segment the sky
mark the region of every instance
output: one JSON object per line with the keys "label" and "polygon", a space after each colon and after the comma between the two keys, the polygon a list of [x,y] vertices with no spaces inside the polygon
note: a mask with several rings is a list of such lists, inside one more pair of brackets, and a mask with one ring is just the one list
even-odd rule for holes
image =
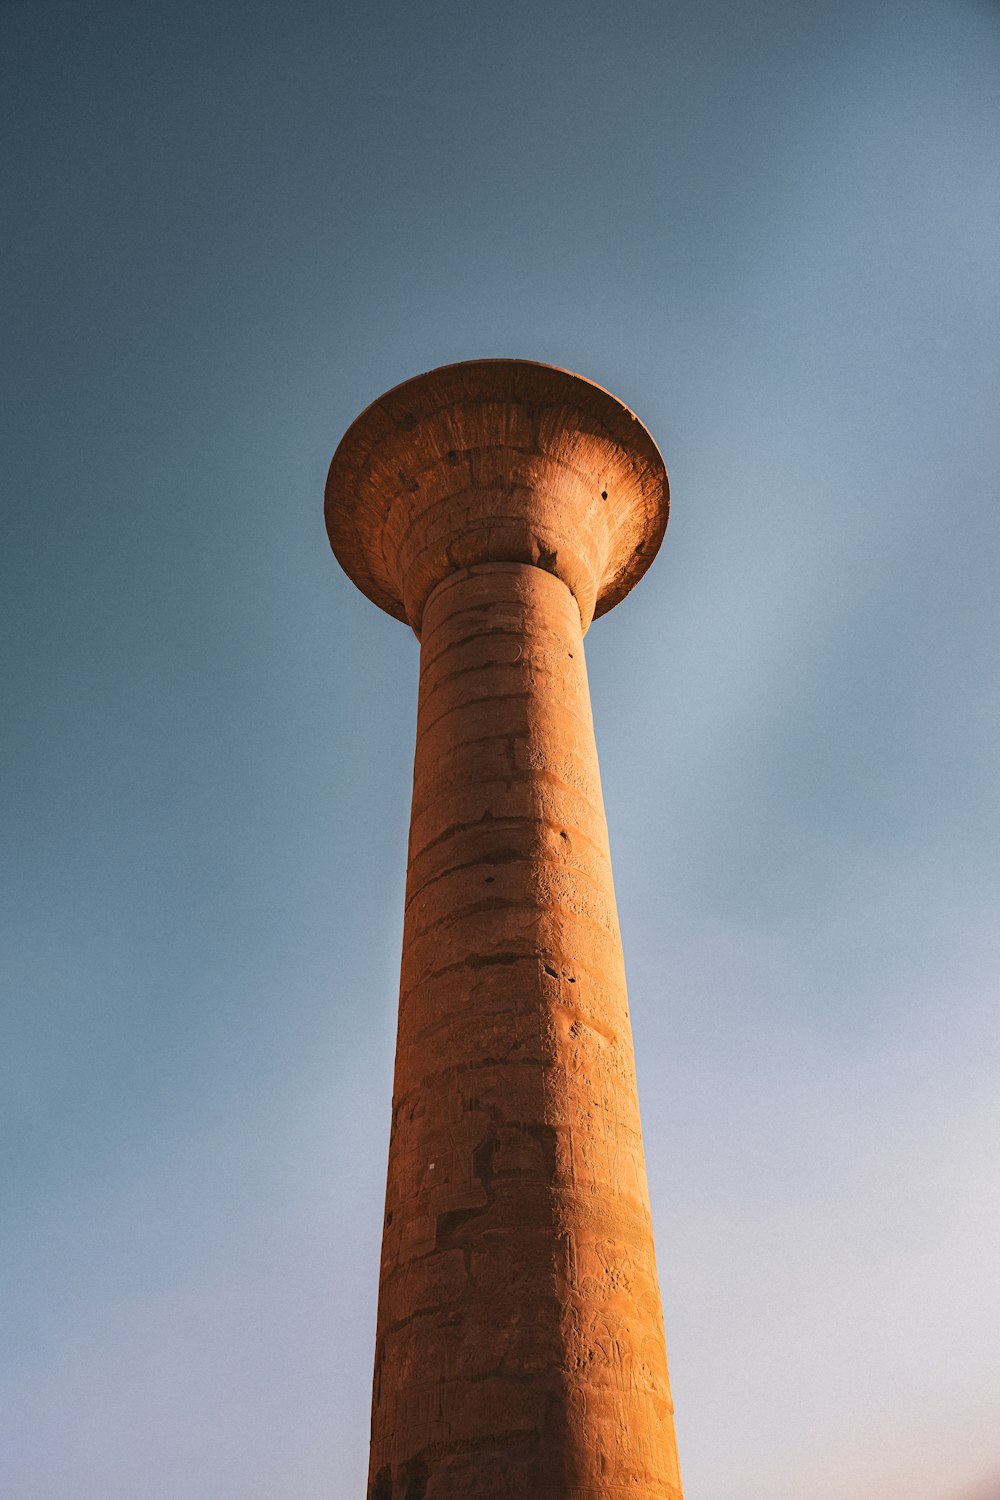
{"label": "sky", "polygon": [[1000,1500],[1000,858],[1000,538],[1000,6],[987,0],[684,0],[311,3],[0,0],[0,304],[4,801],[0,1221],[0,1491],[7,1500],[358,1500],[365,1488],[377,1270],[389,1118],[418,644],[341,575],[324,538],[321,491],[332,451],[354,415],[385,389],[436,364],[487,355],[568,366],[609,388],[640,415],[665,452],[674,503],[664,548],[640,587],[587,635],[587,652],[625,948],[682,1471],[693,1500]]}

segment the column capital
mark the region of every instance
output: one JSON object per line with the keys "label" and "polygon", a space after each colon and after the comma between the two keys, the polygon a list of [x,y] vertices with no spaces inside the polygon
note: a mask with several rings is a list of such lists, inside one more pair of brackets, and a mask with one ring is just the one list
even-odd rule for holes
{"label": "column capital", "polygon": [[521,360],[482,360],[449,365],[408,380],[379,398],[355,420],[338,446],[329,471],[325,497],[326,525],[335,557],[358,588],[376,604],[420,633],[424,606],[433,589],[451,573],[481,562],[531,563],[562,578],[578,601],[583,627],[618,603],[646,571],[662,540],[669,512],[669,486],[661,454],[646,428],[618,399],[586,379],[555,367]]}

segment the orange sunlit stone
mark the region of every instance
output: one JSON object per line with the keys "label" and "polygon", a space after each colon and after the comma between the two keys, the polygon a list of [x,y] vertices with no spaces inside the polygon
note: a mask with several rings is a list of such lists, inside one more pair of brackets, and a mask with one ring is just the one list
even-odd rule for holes
{"label": "orange sunlit stone", "polygon": [[327,521],[334,552],[357,586],[421,637],[421,669],[396,1062],[376,1345],[369,1500],[679,1500],[681,1493],[638,1108],[624,970],[583,647],[590,619],[616,604],[644,572],[664,536],[668,485],[658,449],[637,419],[607,392],[568,372],[520,361],[480,361],[433,371],[389,392],[359,417],[337,449],[327,487]]}

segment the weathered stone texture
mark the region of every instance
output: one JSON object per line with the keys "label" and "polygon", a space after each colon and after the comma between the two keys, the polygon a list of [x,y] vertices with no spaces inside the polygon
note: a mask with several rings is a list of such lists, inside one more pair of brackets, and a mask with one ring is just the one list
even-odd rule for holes
{"label": "weathered stone texture", "polygon": [[[603,599],[646,566],[666,519],[665,476],[651,439],[612,397],[565,373],[509,362],[487,362],[430,375],[386,399],[391,407],[335,460],[327,499],[334,547],[361,586],[387,608],[393,597],[421,636],[421,668],[398,1032],[374,1380],[370,1500],[678,1500],[681,1495],[643,1156],[623,963],[583,648],[583,628]],[[608,513],[613,476],[630,492]]]}

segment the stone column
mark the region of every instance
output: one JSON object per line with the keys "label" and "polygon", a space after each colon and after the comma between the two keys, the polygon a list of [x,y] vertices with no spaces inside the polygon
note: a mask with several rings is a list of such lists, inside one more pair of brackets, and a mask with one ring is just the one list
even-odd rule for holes
{"label": "stone column", "polygon": [[617,400],[579,376],[522,361],[485,361],[447,367],[399,386],[360,416],[337,449],[327,487],[327,523],[336,557],[367,596],[412,627],[421,640],[421,669],[395,1078],[377,1329],[369,1500],[678,1500],[681,1494],[639,1120],[626,986],[583,648],[583,631],[637,582],[661,542],[669,494],[662,459],[645,429]]}

